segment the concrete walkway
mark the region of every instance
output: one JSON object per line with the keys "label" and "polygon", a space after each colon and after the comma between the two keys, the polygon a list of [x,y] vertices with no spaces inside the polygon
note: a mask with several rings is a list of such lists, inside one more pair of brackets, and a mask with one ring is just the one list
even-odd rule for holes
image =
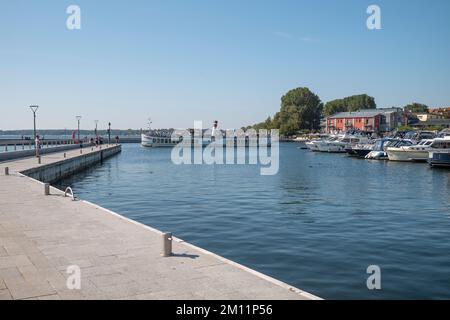
{"label": "concrete walkway", "polygon": [[[37,166],[37,159],[31,158],[0,164],[0,299],[283,299],[313,299],[317,297],[177,239],[173,242],[174,256],[165,258],[160,256],[161,242],[160,232],[85,201],[73,201],[51,187],[51,196],[44,196],[44,184],[22,175],[18,172]],[[67,269],[71,264],[81,268],[81,289],[69,290],[66,284],[68,276]],[[42,165],[64,160],[62,153],[42,157]],[[67,158],[79,156],[79,150],[67,152]],[[4,169],[7,165],[10,169],[10,176],[4,176]]]}

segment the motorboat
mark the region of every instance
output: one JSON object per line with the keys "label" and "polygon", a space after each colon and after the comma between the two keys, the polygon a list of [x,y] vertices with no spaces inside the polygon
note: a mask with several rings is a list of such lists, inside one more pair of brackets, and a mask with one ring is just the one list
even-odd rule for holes
{"label": "motorboat", "polygon": [[306,142],[307,144],[310,140],[309,138],[304,136],[299,136],[301,137],[297,137],[292,141],[298,143],[299,147],[299,148],[303,149],[307,149]]}
{"label": "motorboat", "polygon": [[371,151],[364,157],[367,159],[384,160],[388,160],[388,156],[386,152],[386,148],[390,146],[397,147],[405,146],[409,146],[413,144],[411,140],[407,140],[391,138],[383,138],[376,141],[372,151]]}
{"label": "motorboat", "polygon": [[428,161],[431,167],[450,167],[450,135],[446,135],[445,137],[439,138],[434,139],[433,143],[429,151],[429,156]]}
{"label": "motorboat", "polygon": [[354,146],[350,146],[345,149],[348,155],[355,157],[362,158],[364,158],[368,153],[372,151],[374,146],[374,142],[370,142],[372,143],[360,144],[358,144]]}
{"label": "motorboat", "polygon": [[309,141],[305,143],[305,145],[309,150],[314,151],[320,151],[320,146],[330,139],[336,139],[336,137],[334,136],[327,136],[320,138],[316,138]]}
{"label": "motorboat", "polygon": [[435,139],[422,139],[418,144],[407,146],[389,146],[385,149],[389,160],[394,161],[421,161],[426,162],[429,156],[429,150],[430,150]]}
{"label": "motorboat", "polygon": [[319,145],[319,151],[333,153],[345,153],[347,149],[348,149],[358,144],[368,143],[370,140],[368,136],[357,132],[348,132],[342,136],[339,136],[334,139],[330,139]]}

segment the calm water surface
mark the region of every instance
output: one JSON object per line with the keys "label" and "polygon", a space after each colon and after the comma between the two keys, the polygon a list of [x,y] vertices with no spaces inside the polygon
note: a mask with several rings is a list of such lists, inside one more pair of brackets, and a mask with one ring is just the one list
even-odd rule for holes
{"label": "calm water surface", "polygon": [[[280,145],[280,170],[276,176],[260,176],[258,166],[232,165],[201,166],[189,165],[176,166],[170,161],[170,149],[145,149],[136,144],[125,144],[121,154],[86,172],[61,182],[60,187],[70,185],[79,197],[93,202],[131,218],[164,231],[171,231],[178,237],[322,297],[339,299],[354,298],[378,299],[383,298],[450,298],[450,170],[431,169],[425,164],[359,160],[339,154],[315,153],[299,149],[295,143]],[[366,286],[367,275],[366,270],[369,265],[378,265],[381,269],[381,290],[368,290]]]}

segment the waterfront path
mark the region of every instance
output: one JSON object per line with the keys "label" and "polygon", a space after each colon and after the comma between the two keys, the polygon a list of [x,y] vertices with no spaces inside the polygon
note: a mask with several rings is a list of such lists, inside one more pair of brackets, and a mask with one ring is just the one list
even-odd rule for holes
{"label": "waterfront path", "polygon": [[[307,293],[178,239],[174,239],[173,248],[174,256],[164,258],[160,254],[162,243],[160,231],[148,227],[85,201],[73,201],[53,187],[49,196],[44,196],[44,187],[42,183],[19,173],[38,166],[36,158],[29,158],[0,164],[0,300],[5,299],[315,299],[316,297]],[[77,265],[81,271],[81,289],[70,290],[67,286],[67,267]],[[64,160],[63,153],[42,156],[41,166]],[[66,152],[68,159],[80,156],[79,149]],[[4,167],[9,167],[10,175],[4,175]],[[96,152],[87,147],[82,153]]]}

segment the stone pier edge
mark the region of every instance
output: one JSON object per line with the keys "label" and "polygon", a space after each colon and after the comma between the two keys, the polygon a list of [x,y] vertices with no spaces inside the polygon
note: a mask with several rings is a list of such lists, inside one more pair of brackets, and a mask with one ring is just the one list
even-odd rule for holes
{"label": "stone pier edge", "polygon": [[[173,240],[179,243],[181,243],[205,254],[205,255],[209,255],[223,262],[233,266],[249,273],[274,284],[288,290],[298,294],[310,300],[324,300],[319,297],[295,287],[284,282],[238,263],[219,255],[207,250],[194,245],[174,236]],[[96,208],[106,213],[114,216],[129,223],[131,223],[154,233],[161,234],[164,232],[132,219],[88,201],[86,200],[78,199],[74,201],[79,201]],[[46,184],[28,176],[20,172],[16,172],[15,174],[21,177],[29,179],[43,186]],[[50,185],[50,191],[64,196],[64,191]]]}

